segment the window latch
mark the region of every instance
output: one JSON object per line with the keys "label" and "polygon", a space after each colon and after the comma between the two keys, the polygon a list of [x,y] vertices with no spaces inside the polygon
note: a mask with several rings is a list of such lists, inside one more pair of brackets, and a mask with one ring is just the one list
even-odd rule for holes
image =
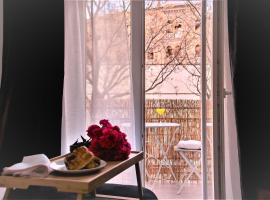
{"label": "window latch", "polygon": [[227,91],[224,87],[223,90],[223,98],[225,98],[229,95],[232,95],[232,92],[231,91]]}

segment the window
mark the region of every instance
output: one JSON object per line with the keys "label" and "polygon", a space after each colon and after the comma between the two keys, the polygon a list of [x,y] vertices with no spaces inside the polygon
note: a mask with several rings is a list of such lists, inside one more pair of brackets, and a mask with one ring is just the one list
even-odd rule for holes
{"label": "window", "polygon": [[168,24],[172,24],[173,22],[174,21],[169,19],[167,22]]}
{"label": "window", "polygon": [[173,55],[173,50],[171,46],[167,46],[166,49],[166,57],[169,57]]}
{"label": "window", "polygon": [[154,54],[151,50],[151,52],[148,52],[147,55],[147,59],[152,60],[154,59]]}
{"label": "window", "polygon": [[[124,130],[128,135],[128,140],[133,143],[141,143],[141,135],[134,135],[133,133],[139,134],[144,132],[144,128],[140,127],[141,119],[140,122],[132,121],[133,111],[136,119],[141,116],[139,112],[142,99],[140,93],[145,82],[145,96],[152,97],[155,95],[157,101],[166,99],[185,98],[199,98],[200,87],[200,67],[199,62],[195,61],[194,56],[199,57],[201,52],[199,31],[193,29],[199,30],[200,26],[200,21],[195,19],[202,17],[196,13],[200,11],[200,1],[180,1],[170,0],[164,1],[146,0],[145,9],[145,20],[143,23],[143,5],[139,6],[134,4],[143,4],[144,1],[137,1],[125,0],[121,1],[109,0],[94,0],[92,1],[87,1],[86,26],[86,37],[77,37],[86,39],[86,53],[85,57],[86,69],[86,89],[87,97],[86,101],[87,115],[90,122],[99,120],[102,118],[108,118],[112,123],[128,129],[127,124],[134,125],[134,129]],[[199,130],[200,124],[196,121],[192,130]],[[144,41],[140,35],[145,32],[145,45],[140,44],[140,41]],[[141,30],[144,22],[145,24],[145,31]],[[145,63],[142,60],[146,59],[144,68],[140,66]],[[162,173],[166,178],[165,169]],[[144,49],[146,53],[142,57]],[[178,111],[182,111],[176,106]],[[133,9],[137,6],[138,10]],[[192,124],[187,122],[188,126]],[[135,87],[134,91],[130,90]],[[140,73],[143,69],[144,73]],[[172,100],[165,100],[172,102]]]}
{"label": "window", "polygon": [[175,25],[175,38],[181,38],[182,32],[182,25],[183,24],[179,23]]}
{"label": "window", "polygon": [[200,28],[201,22],[198,20],[196,20],[195,25],[195,30],[198,30]]}
{"label": "window", "polygon": [[198,43],[195,47],[195,57],[199,57],[200,55],[201,49],[199,44]]}
{"label": "window", "polygon": [[175,28],[176,30],[181,29],[182,25],[180,23],[176,25],[175,24]]}

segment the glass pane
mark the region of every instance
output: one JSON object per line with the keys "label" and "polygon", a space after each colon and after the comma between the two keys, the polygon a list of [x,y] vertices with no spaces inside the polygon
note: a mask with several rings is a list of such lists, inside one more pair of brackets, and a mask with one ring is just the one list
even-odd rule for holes
{"label": "glass pane", "polygon": [[[145,94],[146,100],[145,104],[146,130],[145,152],[146,186],[150,188],[157,194],[159,199],[200,199],[202,196],[201,173],[200,146],[201,135],[200,122],[201,117],[200,110],[200,78],[201,74],[200,59],[201,47],[200,47],[201,15],[201,1],[177,1],[173,0],[161,1],[154,1],[148,0],[145,4]],[[190,151],[180,151],[174,147],[179,145],[196,146]],[[196,172],[190,174],[191,166],[195,166]],[[187,140],[193,140],[188,145]]]}

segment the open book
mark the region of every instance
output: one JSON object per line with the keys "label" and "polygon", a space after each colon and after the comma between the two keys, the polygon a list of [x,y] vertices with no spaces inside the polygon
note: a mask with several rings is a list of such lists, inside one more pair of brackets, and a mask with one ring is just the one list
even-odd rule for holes
{"label": "open book", "polygon": [[3,175],[24,176],[41,177],[46,177],[52,171],[50,167],[50,161],[46,155],[42,154],[35,154],[37,155],[33,155],[24,157],[21,163],[17,163],[9,167],[7,167],[3,168],[2,176]]}

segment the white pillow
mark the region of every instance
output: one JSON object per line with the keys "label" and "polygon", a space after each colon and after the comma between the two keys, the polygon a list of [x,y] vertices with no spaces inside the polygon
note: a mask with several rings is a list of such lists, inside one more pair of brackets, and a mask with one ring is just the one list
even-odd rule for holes
{"label": "white pillow", "polygon": [[176,146],[178,147],[176,148],[191,149],[201,149],[201,141],[195,140],[180,140]]}

